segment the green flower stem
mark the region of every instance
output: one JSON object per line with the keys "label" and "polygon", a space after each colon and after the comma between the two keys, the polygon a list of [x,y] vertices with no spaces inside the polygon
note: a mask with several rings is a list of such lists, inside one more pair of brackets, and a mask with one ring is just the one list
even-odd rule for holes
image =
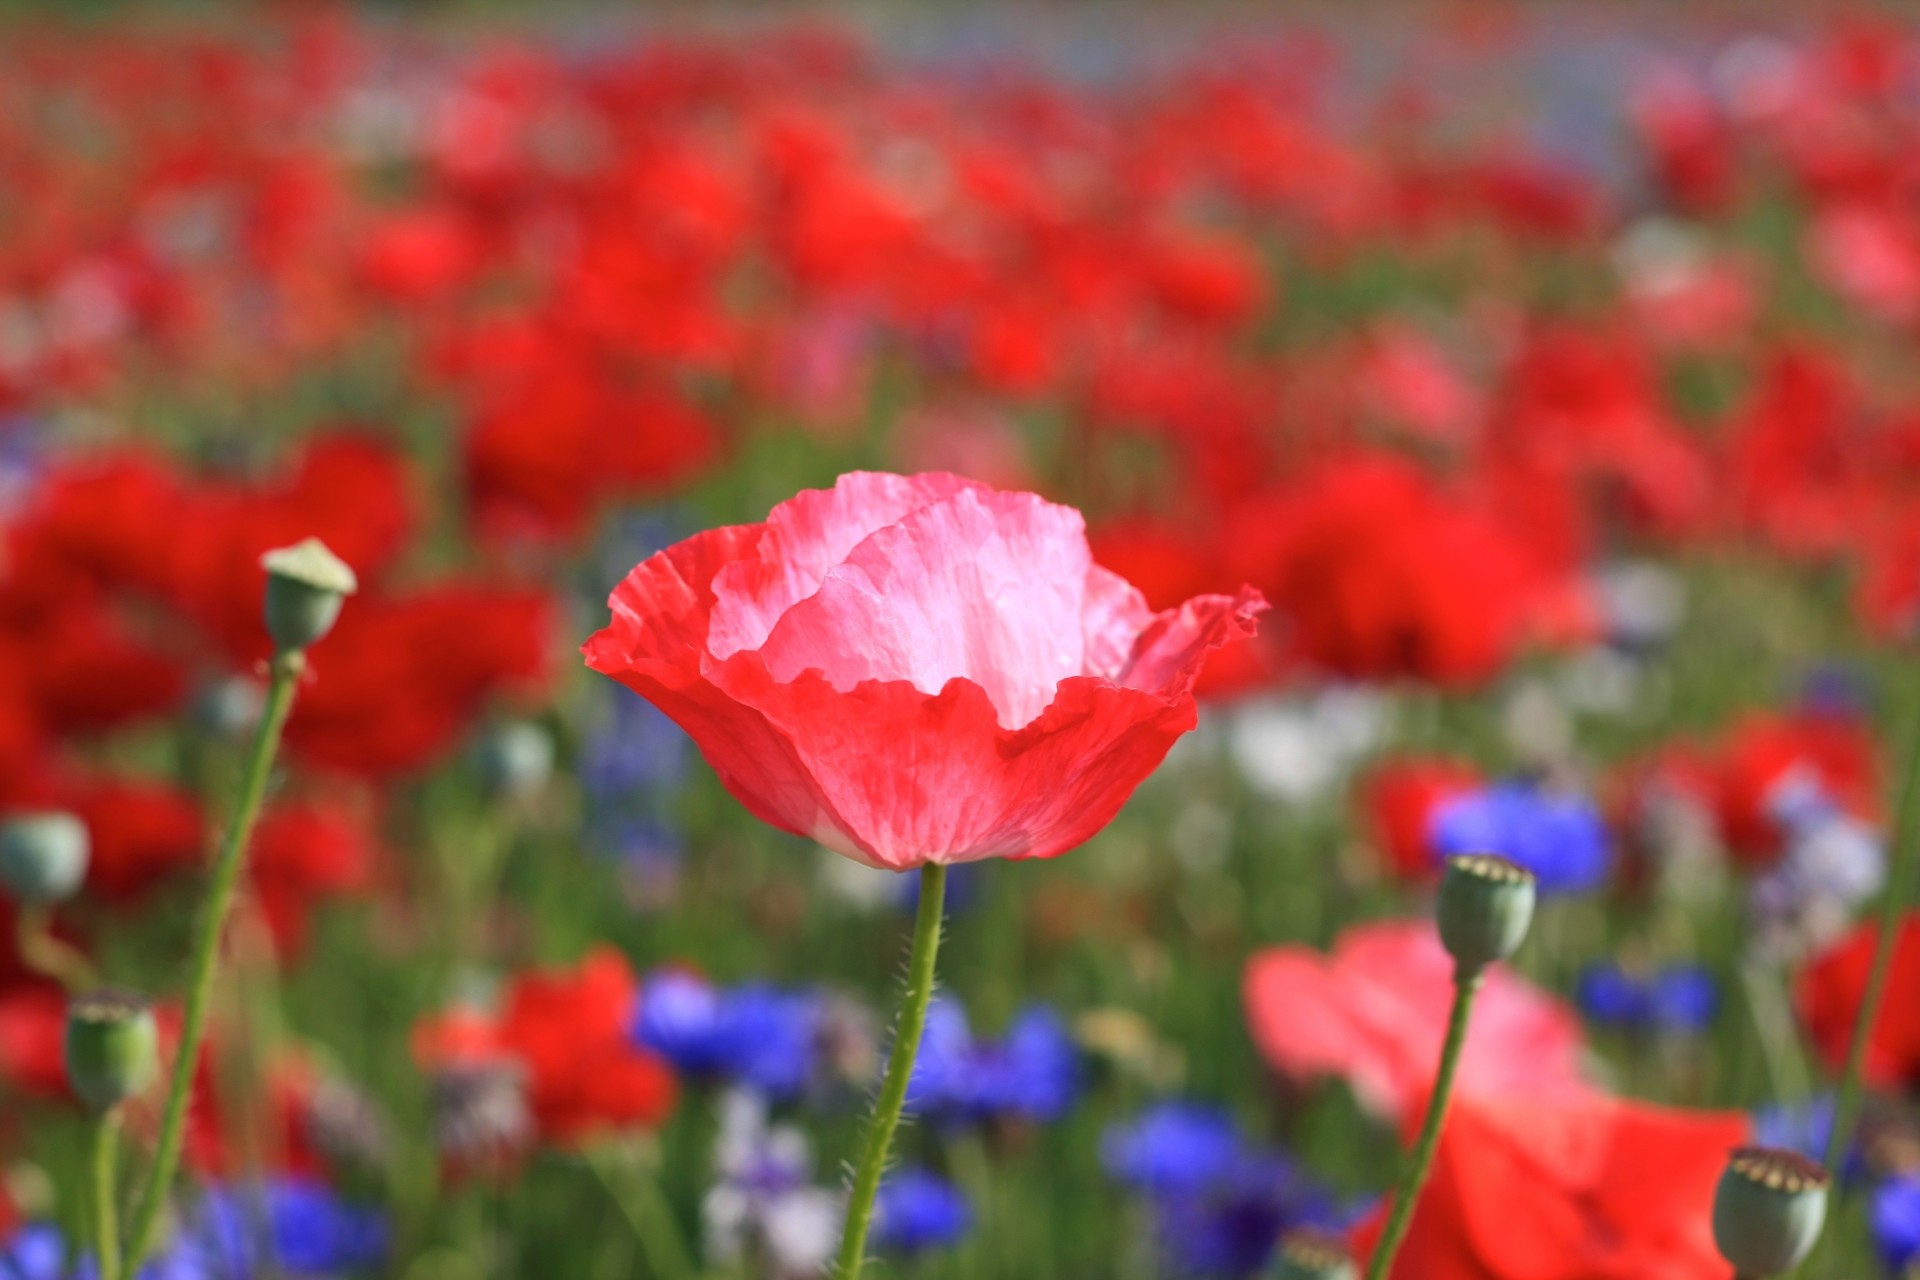
{"label": "green flower stem", "polygon": [[628,1176],[606,1148],[587,1145],[581,1153],[628,1224],[646,1259],[648,1269],[654,1280],[693,1280],[696,1272],[669,1205],[657,1181],[649,1175]]}
{"label": "green flower stem", "polygon": [[120,1117],[118,1108],[112,1108],[98,1117],[95,1127],[92,1161],[93,1224],[99,1280],[119,1280],[122,1275],[116,1201]]}
{"label": "green flower stem", "polygon": [[52,930],[49,908],[43,903],[21,905],[17,913],[16,923],[17,947],[21,958],[27,967],[57,982],[70,994],[85,991],[96,985],[96,976],[91,962],[85,954],[58,938]]}
{"label": "green flower stem", "polygon": [[266,701],[243,777],[239,800],[217,858],[195,938],[187,999],[153,1163],[133,1217],[126,1258],[128,1272],[135,1274],[149,1252],[179,1162],[184,1136],[184,1122],[195,1067],[202,1045],[224,929],[235,896],[251,834],[261,807],[274,759],[305,662],[304,650],[279,653],[272,660]]}
{"label": "green flower stem", "polygon": [[865,1244],[875,1201],[892,1138],[899,1122],[933,990],[942,923],[946,878],[946,866],[929,863],[922,868],[919,901],[905,996],[880,1093],[871,1118],[848,1205],[839,1254],[833,1273],[835,1280],[857,1280],[864,1263]]}
{"label": "green flower stem", "polygon": [[1423,1187],[1429,1175],[1443,1126],[1457,1069],[1466,1038],[1473,1003],[1484,972],[1455,974],[1455,992],[1437,1073],[1424,1121],[1401,1181],[1391,1214],[1368,1267],[1367,1280],[1383,1280],[1389,1273],[1393,1259],[1404,1238]]}
{"label": "green flower stem", "polygon": [[[1822,1161],[1827,1169],[1836,1171],[1859,1116],[1865,1055],[1884,995],[1896,945],[1901,931],[1902,916],[1914,893],[1913,877],[1920,860],[1912,849],[1916,785],[1920,783],[1920,729],[1916,729],[1907,751],[1906,771],[1895,817],[1894,839],[1888,886],[1882,901],[1877,942],[1870,974],[1854,1024],[1845,1068],[1839,1085],[1832,1127]],[[1844,1197],[1844,1182],[1835,1187],[1836,1202]]]}

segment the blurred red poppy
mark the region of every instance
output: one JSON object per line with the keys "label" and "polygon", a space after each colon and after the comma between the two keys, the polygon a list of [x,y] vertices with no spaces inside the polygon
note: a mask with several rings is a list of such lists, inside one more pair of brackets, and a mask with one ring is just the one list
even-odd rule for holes
{"label": "blurred red poppy", "polygon": [[527,972],[510,983],[497,1014],[458,1009],[415,1027],[415,1055],[429,1065],[495,1062],[515,1064],[526,1072],[527,1099],[541,1136],[549,1142],[574,1145],[609,1129],[656,1126],[671,1112],[676,1092],[675,1079],[664,1061],[635,1046],[631,1033],[641,987],[624,958],[610,948],[600,947],[571,969]]}
{"label": "blurred red poppy", "polygon": [[[1403,1118],[1414,1112],[1430,1087],[1453,996],[1453,963],[1424,921],[1355,926],[1343,932],[1330,956],[1305,946],[1281,946],[1257,953],[1249,960],[1242,989],[1251,1038],[1270,1065],[1291,1078],[1307,1080],[1333,1075],[1347,1081],[1363,1104],[1388,1117]],[[1497,969],[1486,975],[1456,1082],[1459,1093],[1503,1099],[1579,1097],[1592,1091],[1579,1070],[1585,1040],[1575,1012],[1512,974]]]}
{"label": "blurred red poppy", "polygon": [[[1462,1096],[1452,1107],[1428,1183],[1391,1273],[1402,1280],[1721,1280],[1729,1270],[1712,1242],[1708,1210],[1730,1151],[1746,1141],[1751,1123],[1743,1113],[1681,1111],[1591,1094],[1556,1098]],[[1369,1254],[1384,1223],[1384,1209],[1355,1231],[1356,1252]],[[1420,1122],[1417,1110],[1407,1118],[1410,1130]]]}
{"label": "blurred red poppy", "polygon": [[[1879,937],[1877,923],[1863,923],[1803,966],[1795,982],[1795,1005],[1808,1037],[1822,1058],[1836,1071],[1844,1067]],[[1900,924],[1885,992],[1869,1036],[1863,1068],[1864,1079],[1875,1088],[1898,1089],[1920,1081],[1920,913],[1909,913]]]}

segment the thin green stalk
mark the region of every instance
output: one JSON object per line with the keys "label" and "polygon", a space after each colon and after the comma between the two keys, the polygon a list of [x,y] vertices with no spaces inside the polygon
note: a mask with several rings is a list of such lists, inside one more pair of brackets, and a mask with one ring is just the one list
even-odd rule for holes
{"label": "thin green stalk", "polygon": [[[1872,965],[1852,1032],[1846,1064],[1838,1091],[1832,1126],[1822,1160],[1828,1170],[1837,1170],[1855,1125],[1860,1105],[1865,1054],[1885,991],[1893,957],[1901,930],[1902,916],[1914,894],[1913,877],[1920,860],[1914,856],[1912,832],[1917,785],[1920,781],[1920,729],[1916,729],[1907,748],[1906,772],[1896,811],[1888,886],[1882,901],[1877,942]],[[1835,1187],[1836,1208],[1845,1195],[1844,1183]]]}
{"label": "thin green stalk", "polygon": [[589,1145],[583,1149],[584,1158],[629,1226],[646,1259],[653,1280],[691,1280],[697,1274],[668,1203],[657,1182],[650,1176],[624,1179],[607,1150]]}
{"label": "thin green stalk", "polygon": [[947,868],[931,862],[922,868],[919,900],[906,991],[881,1090],[868,1127],[865,1144],[849,1200],[838,1259],[833,1272],[834,1280],[857,1280],[864,1263],[865,1244],[877,1192],[883,1174],[892,1137],[898,1125],[933,989],[942,922]]}
{"label": "thin green stalk", "polygon": [[52,930],[50,910],[45,904],[32,903],[20,906],[16,918],[16,941],[19,955],[27,967],[57,982],[70,994],[87,990],[97,985],[93,964],[84,953],[61,940]]}
{"label": "thin green stalk", "polygon": [[261,807],[272,765],[305,663],[304,650],[277,654],[271,664],[269,690],[243,777],[239,799],[216,862],[196,934],[187,998],[171,1079],[152,1166],[134,1214],[126,1257],[128,1270],[135,1274],[151,1249],[161,1212],[168,1198],[181,1153],[185,1117],[195,1067],[201,1049],[224,929],[235,895],[251,834]]}
{"label": "thin green stalk", "polygon": [[1466,1039],[1473,1002],[1481,982],[1482,973],[1456,974],[1455,992],[1436,1078],[1423,1124],[1397,1192],[1391,1214],[1369,1265],[1366,1280],[1384,1280],[1403,1240],[1436,1153],[1458,1065]]}
{"label": "thin green stalk", "polygon": [[1790,1011],[1781,988],[1778,970],[1758,959],[1748,958],[1739,965],[1747,1002],[1762,1049],[1761,1056],[1774,1099],[1784,1103],[1799,1102],[1809,1095],[1808,1071],[1800,1050]]}
{"label": "thin green stalk", "polygon": [[118,1107],[102,1113],[96,1121],[92,1159],[93,1189],[93,1223],[99,1280],[119,1280],[122,1274],[117,1214],[117,1173],[120,1121]]}

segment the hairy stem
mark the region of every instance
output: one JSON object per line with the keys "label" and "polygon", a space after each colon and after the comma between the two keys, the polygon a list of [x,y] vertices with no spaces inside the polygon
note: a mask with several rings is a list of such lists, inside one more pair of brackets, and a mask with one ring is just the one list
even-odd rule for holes
{"label": "hairy stem", "polygon": [[920,894],[905,995],[880,1094],[876,1101],[848,1204],[838,1259],[833,1274],[836,1280],[857,1280],[864,1263],[865,1243],[893,1134],[898,1126],[933,990],[942,923],[946,867],[928,863],[921,870]]}

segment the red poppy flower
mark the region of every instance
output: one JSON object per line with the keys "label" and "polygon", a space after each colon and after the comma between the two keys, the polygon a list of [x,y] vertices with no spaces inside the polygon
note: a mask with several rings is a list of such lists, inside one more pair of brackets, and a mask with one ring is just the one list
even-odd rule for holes
{"label": "red poppy flower", "polygon": [[[1348,928],[1330,956],[1304,946],[1280,946],[1258,953],[1249,961],[1242,990],[1250,1031],[1257,1048],[1275,1069],[1298,1080],[1334,1075],[1346,1080],[1365,1105],[1392,1118],[1412,1114],[1430,1087],[1453,996],[1453,964],[1426,922],[1394,922]],[[1575,1012],[1503,969],[1488,973],[1477,1003],[1456,1086],[1461,1094],[1505,1098],[1579,1096],[1591,1090],[1578,1071],[1584,1038]]]}
{"label": "red poppy flower", "polygon": [[248,865],[255,894],[281,955],[297,952],[304,941],[308,914],[325,898],[358,894],[370,887],[378,854],[378,842],[366,826],[340,807],[282,803],[271,808],[261,817],[252,842]]}
{"label": "red poppy flower", "polygon": [[[324,1176],[327,1162],[315,1141],[314,1104],[320,1078],[302,1058],[281,1052],[263,1066],[257,1098],[243,1099],[224,1086],[221,1065],[236,1050],[230,1035],[223,1039],[217,1027],[205,1043],[195,1070],[185,1131],[184,1158],[187,1166],[206,1179],[228,1179],[245,1170],[252,1158],[263,1158],[271,1172],[309,1176]],[[177,1026],[163,1024],[162,1033],[171,1039],[177,1036]],[[243,1105],[257,1109],[251,1116],[240,1110]],[[254,1152],[247,1151],[248,1142],[257,1144]]]}
{"label": "red poppy flower", "polygon": [[[1461,1096],[1451,1110],[1431,1175],[1391,1274],[1402,1280],[1722,1280],[1728,1269],[1712,1242],[1708,1210],[1729,1152],[1747,1140],[1750,1121],[1741,1113],[1679,1111],[1591,1094],[1553,1099]],[[1370,1254],[1384,1223],[1385,1207],[1355,1233],[1356,1252]],[[1417,1111],[1407,1117],[1410,1129],[1421,1120]]]}
{"label": "red poppy flower", "polygon": [[419,1025],[414,1036],[415,1055],[430,1065],[497,1061],[514,1063],[525,1069],[528,1101],[542,1137],[554,1143],[575,1144],[604,1129],[655,1126],[672,1110],[676,1082],[664,1062],[634,1045],[630,1033],[641,988],[625,959],[609,947],[596,948],[573,969],[522,974],[510,985],[497,1016],[461,1009]]}
{"label": "red poppy flower", "polygon": [[774,509],[766,523],[712,530],[638,565],[612,597],[613,622],[585,645],[588,665],[641,692],[689,732],[730,791],[758,817],[874,866],[893,869],[994,857],[1049,857],[1078,845],[1101,829],[1195,719],[1192,685],[1208,652],[1249,633],[1264,603],[1256,592],[1200,597],[1156,616],[1129,584],[1093,563],[1078,513],[1028,494],[1000,492],[950,475],[853,473],[826,491],[807,491]]}
{"label": "red poppy flower", "polygon": [[288,751],[309,762],[350,774],[383,777],[420,769],[460,740],[492,698],[537,690],[547,674],[553,634],[552,600],[540,591],[456,580],[428,586],[401,598],[359,595],[311,659],[311,669],[287,728]]}
{"label": "red poppy flower", "polygon": [[64,1062],[64,1035],[66,1019],[66,997],[55,985],[34,982],[0,991],[0,1092],[14,1092],[38,1099],[64,1099],[69,1097]]}
{"label": "red poppy flower", "polygon": [[1474,683],[1496,674],[1530,636],[1536,612],[1551,584],[1521,538],[1484,514],[1446,498],[1413,466],[1393,458],[1361,456],[1325,467],[1266,504],[1250,505],[1237,517],[1245,571],[1269,596],[1290,630],[1287,637],[1305,659],[1339,674],[1368,679],[1414,678],[1452,685]]}
{"label": "red poppy flower", "polygon": [[1784,833],[1780,813],[1797,788],[1812,788],[1823,801],[1865,819],[1874,816],[1878,777],[1875,742],[1864,724],[1846,715],[1805,712],[1793,716],[1755,715],[1744,719],[1729,732],[1720,750],[1717,774],[1716,806],[1722,837],[1736,860],[1750,866],[1765,866],[1779,853]]}
{"label": "red poppy flower", "polygon": [[[1880,932],[1876,922],[1863,923],[1812,960],[1796,978],[1795,1003],[1808,1036],[1822,1058],[1837,1071],[1844,1066]],[[1898,1088],[1920,1081],[1920,914],[1909,913],[1901,923],[1885,993],[1868,1042],[1863,1070],[1866,1082],[1878,1088]]]}
{"label": "red poppy flower", "polygon": [[1439,757],[1403,757],[1386,761],[1369,772],[1360,790],[1360,803],[1376,846],[1386,854],[1390,869],[1399,876],[1414,880],[1430,879],[1439,868],[1431,838],[1432,824],[1436,811],[1449,800],[1483,784],[1478,772],[1461,762]]}

